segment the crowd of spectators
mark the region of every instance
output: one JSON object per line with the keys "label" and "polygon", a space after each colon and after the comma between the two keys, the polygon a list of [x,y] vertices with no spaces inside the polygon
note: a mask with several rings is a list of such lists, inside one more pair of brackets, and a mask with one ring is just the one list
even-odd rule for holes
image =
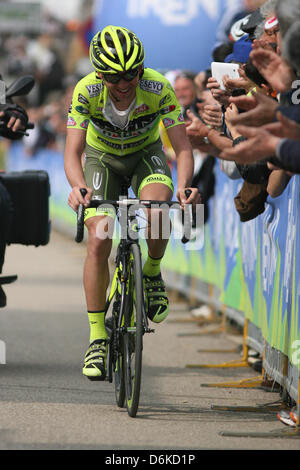
{"label": "crowd of spectators", "polygon": [[[212,52],[213,60],[217,62],[234,63],[239,66],[239,78],[233,79],[225,74],[222,85],[212,76],[209,69],[202,71],[194,78],[195,94],[189,108],[182,102],[183,109],[186,117],[186,130],[194,150],[201,152],[203,163],[209,157],[214,157],[216,163],[229,178],[243,180],[242,188],[234,201],[242,222],[252,219],[264,211],[267,196],[278,197],[284,191],[293,175],[300,172],[300,102],[299,87],[300,61],[298,49],[300,41],[300,5],[298,0],[267,0],[258,8],[244,17],[233,22],[227,40],[216,47]],[[180,101],[183,91],[175,84],[182,81],[182,76],[189,76],[180,72],[174,82],[175,90]]]}
{"label": "crowd of spectators", "polygon": [[[40,149],[49,148],[63,153],[66,130],[67,116],[75,84],[85,75],[92,71],[88,57],[88,39],[92,33],[90,16],[80,22],[63,22],[50,16],[43,18],[42,34],[10,34],[2,35],[0,54],[0,67],[2,76],[8,86],[17,78],[26,75],[32,75],[36,81],[33,89],[27,96],[14,98],[14,102],[20,104],[27,110],[29,121],[34,123],[34,129],[28,131],[29,136],[23,139],[26,154],[29,158],[34,156]],[[3,146],[10,145],[9,141],[2,141]]]}
{"label": "crowd of spectators", "polygon": [[[178,73],[174,80],[174,87],[185,116],[186,130],[193,148],[200,156],[203,165],[195,166],[194,182],[203,192],[203,180],[210,191],[204,194],[203,203],[213,193],[214,171],[202,172],[207,162],[212,161],[212,165],[218,165],[227,177],[231,179],[241,180],[241,188],[233,202],[242,222],[249,221],[265,211],[267,197],[276,198],[285,191],[291,179],[300,171],[300,0],[265,0],[259,8],[232,23],[227,39],[216,46],[212,53],[214,61],[238,64],[239,78],[234,79],[225,74],[220,82],[210,74],[211,70],[202,70],[197,76],[190,80],[194,85],[194,94],[183,93],[183,77],[187,82],[188,73]],[[283,423],[294,426],[298,418],[297,407],[293,406],[292,412],[280,411],[277,416]],[[263,361],[259,357],[257,361],[258,371]],[[184,99],[190,96],[190,103],[188,107]],[[194,310],[198,315],[202,307]]]}

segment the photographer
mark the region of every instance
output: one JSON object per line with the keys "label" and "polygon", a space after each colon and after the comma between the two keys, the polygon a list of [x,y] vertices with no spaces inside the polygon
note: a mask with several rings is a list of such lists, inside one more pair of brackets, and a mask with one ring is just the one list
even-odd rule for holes
{"label": "photographer", "polygon": [[[28,117],[24,108],[14,103],[7,103],[3,104],[0,104],[0,136],[12,140],[16,140],[23,137],[23,132],[26,128],[28,121]],[[8,192],[0,180],[0,272],[1,274],[4,261],[6,244],[12,213],[12,207],[10,197]],[[6,306],[6,295],[0,283],[0,308]]]}

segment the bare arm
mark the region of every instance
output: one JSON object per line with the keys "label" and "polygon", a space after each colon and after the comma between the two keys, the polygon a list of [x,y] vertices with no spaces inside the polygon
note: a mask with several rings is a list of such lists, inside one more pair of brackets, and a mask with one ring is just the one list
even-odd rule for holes
{"label": "bare arm", "polygon": [[267,191],[269,195],[273,198],[275,198],[281,195],[285,189],[289,182],[291,178],[292,177],[285,172],[287,171],[281,170],[275,170],[270,174],[267,187]]}
{"label": "bare arm", "polygon": [[[72,189],[68,199],[68,203],[76,212],[79,204],[88,205],[92,193],[91,189],[87,188],[82,167],[81,158],[84,151],[86,139],[86,132],[82,130],[68,128],[67,133],[64,157],[64,166],[66,175]],[[88,192],[84,200],[81,195],[80,188],[86,188]]]}
{"label": "bare arm", "polygon": [[207,137],[210,143],[220,151],[222,151],[227,148],[232,148],[232,140],[222,134],[218,131],[214,129],[210,129],[208,133]]}
{"label": "bare arm", "polygon": [[[178,125],[167,130],[168,136],[176,155],[177,163],[177,172],[178,176],[177,183],[177,197],[182,204],[186,202],[191,203],[199,203],[199,197],[198,190],[190,188],[193,177],[194,167],[194,159],[191,146],[186,134],[185,125]],[[191,196],[187,199],[183,191],[188,188],[192,190]]]}
{"label": "bare arm", "polygon": [[[196,148],[202,151],[207,152],[217,157],[223,149],[228,147],[232,147],[232,141],[225,136],[221,135],[220,131],[210,128],[202,122],[199,118],[194,115],[189,111],[187,111],[187,114],[190,120],[190,121],[186,123],[186,132],[189,140],[193,148]],[[208,138],[210,145],[206,147],[204,140],[204,138]]]}

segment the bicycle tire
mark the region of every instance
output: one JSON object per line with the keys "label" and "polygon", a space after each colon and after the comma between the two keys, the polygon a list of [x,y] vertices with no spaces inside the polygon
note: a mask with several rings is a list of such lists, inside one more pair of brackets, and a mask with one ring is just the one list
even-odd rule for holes
{"label": "bicycle tire", "polygon": [[[124,361],[123,358],[124,350],[122,338],[121,334],[117,333],[117,319],[120,311],[114,312],[112,334],[112,341],[113,365],[113,369],[115,392],[115,396],[116,402],[118,407],[123,408],[125,404],[125,388],[124,369],[123,365]],[[120,309],[120,307],[117,308]]]}
{"label": "bicycle tire", "polygon": [[116,402],[118,407],[123,408],[125,404],[125,389],[124,376],[123,359],[123,355],[119,354],[115,363],[114,372],[115,394]]}
{"label": "bicycle tire", "polygon": [[129,264],[129,276],[128,303],[125,314],[125,327],[123,339],[124,345],[124,375],[125,383],[126,405],[129,416],[134,417],[136,416],[139,404],[141,383],[142,367],[143,333],[144,333],[143,320],[143,306],[144,302],[143,279],[140,249],[137,244],[130,245],[131,262]]}

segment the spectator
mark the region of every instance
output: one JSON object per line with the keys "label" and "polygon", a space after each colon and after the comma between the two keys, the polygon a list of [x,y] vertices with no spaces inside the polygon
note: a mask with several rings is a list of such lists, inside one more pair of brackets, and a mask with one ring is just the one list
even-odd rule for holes
{"label": "spectator", "polygon": [[186,71],[181,71],[176,77],[174,81],[174,90],[178,101],[181,106],[183,115],[185,115],[187,109],[190,109],[197,114],[198,112],[196,105],[196,88],[194,80],[196,75],[194,73]]}
{"label": "spectator", "polygon": [[263,0],[227,0],[224,14],[218,27],[217,34],[217,45],[226,41],[229,37],[232,26],[239,20],[245,18],[250,13],[255,11],[263,3]]}
{"label": "spectator", "polygon": [[[299,123],[299,104],[295,104],[289,107],[279,107],[273,104],[269,113],[265,113],[266,105],[260,107],[257,101],[254,109],[233,120],[235,124],[259,125],[255,118],[260,116],[264,118],[259,124],[267,124],[272,122],[275,118],[280,120],[277,127],[268,126],[259,129],[242,126],[238,128],[240,133],[249,139],[233,149],[226,149],[220,156],[244,162],[251,162],[273,156],[271,160],[275,165],[295,173],[299,173],[299,141],[298,126],[276,111],[280,110],[283,112],[288,111]],[[274,52],[260,48],[256,49],[251,53],[251,57],[263,76],[274,86],[283,91],[287,91],[299,72],[298,48],[296,48],[299,31],[300,8],[299,3],[294,0],[285,1],[276,3],[276,13],[280,24],[279,45],[285,52],[285,58],[278,56]],[[289,63],[285,60],[289,58]]]}
{"label": "spectator", "polygon": [[50,34],[45,33],[38,37],[38,41],[31,41],[28,45],[27,53],[29,57],[35,64],[35,76],[37,83],[38,96],[37,97],[37,106],[43,104],[47,96],[51,92],[55,90],[63,90],[63,82],[64,70],[59,56],[54,47],[54,37]]}

